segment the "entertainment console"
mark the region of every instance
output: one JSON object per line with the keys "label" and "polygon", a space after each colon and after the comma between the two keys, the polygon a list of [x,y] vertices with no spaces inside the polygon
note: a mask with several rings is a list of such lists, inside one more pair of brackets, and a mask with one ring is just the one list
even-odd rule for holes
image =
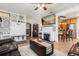
{"label": "entertainment console", "polygon": [[[42,56],[47,56],[53,54],[54,49],[54,45],[44,41],[39,42],[38,40],[30,40],[30,47],[37,55]],[[45,46],[45,44],[46,44],[46,45]]]}

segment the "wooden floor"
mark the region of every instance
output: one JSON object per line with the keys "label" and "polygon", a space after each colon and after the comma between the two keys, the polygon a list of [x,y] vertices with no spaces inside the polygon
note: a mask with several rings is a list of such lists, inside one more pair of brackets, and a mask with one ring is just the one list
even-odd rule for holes
{"label": "wooden floor", "polygon": [[76,43],[77,41],[77,39],[73,39],[73,42],[72,40],[70,41],[65,42],[67,41],[62,42],[64,41],[55,42],[54,44],[54,48],[62,52],[67,54],[69,51],[72,45]]}
{"label": "wooden floor", "polygon": [[[72,42],[72,40],[70,41],[65,42],[67,41],[62,42],[64,41],[54,42],[54,49],[56,49],[62,52],[67,54],[70,49],[71,46],[77,42],[77,40],[75,38]],[[27,41],[23,43],[18,45],[18,47],[20,47],[25,46],[29,44],[29,40],[32,39],[37,39],[35,38],[30,38],[26,40]]]}
{"label": "wooden floor", "polygon": [[36,38],[27,38],[27,40],[26,41],[21,43],[22,44],[18,44],[18,47],[23,47],[21,46],[29,45],[29,40],[32,39],[38,39]]}

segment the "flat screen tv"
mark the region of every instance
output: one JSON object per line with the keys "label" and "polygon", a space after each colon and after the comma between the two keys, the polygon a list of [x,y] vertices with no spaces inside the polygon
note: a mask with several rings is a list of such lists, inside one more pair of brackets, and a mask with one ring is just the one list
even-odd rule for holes
{"label": "flat screen tv", "polygon": [[42,25],[50,25],[55,24],[55,14],[50,15],[46,16],[41,19]]}

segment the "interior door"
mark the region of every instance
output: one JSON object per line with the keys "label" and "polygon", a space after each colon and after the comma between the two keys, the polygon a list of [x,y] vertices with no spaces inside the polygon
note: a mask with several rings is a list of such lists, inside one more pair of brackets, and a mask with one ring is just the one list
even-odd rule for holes
{"label": "interior door", "polygon": [[31,25],[32,24],[28,23],[26,25],[26,33],[27,37],[31,37]]}
{"label": "interior door", "polygon": [[33,24],[33,37],[38,37],[38,24]]}

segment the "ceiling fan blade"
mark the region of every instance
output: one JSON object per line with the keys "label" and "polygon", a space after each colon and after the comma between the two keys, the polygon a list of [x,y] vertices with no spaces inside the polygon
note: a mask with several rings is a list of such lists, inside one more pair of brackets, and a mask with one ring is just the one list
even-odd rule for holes
{"label": "ceiling fan blade", "polygon": [[37,10],[39,8],[37,7],[34,9]]}

